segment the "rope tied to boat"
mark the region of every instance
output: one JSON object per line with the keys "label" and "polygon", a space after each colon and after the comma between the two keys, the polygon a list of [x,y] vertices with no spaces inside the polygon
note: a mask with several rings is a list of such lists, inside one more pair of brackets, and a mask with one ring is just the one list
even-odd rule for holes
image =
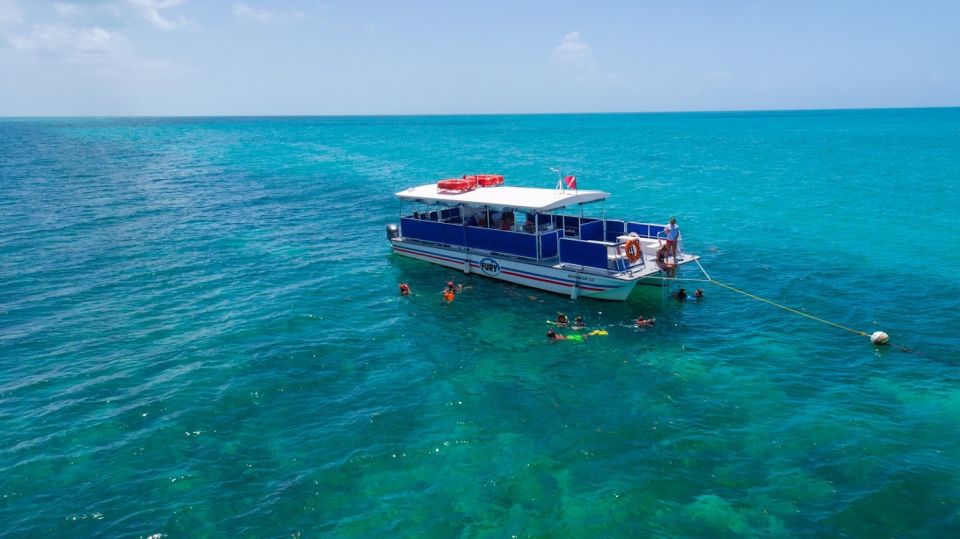
{"label": "rope tied to boat", "polygon": [[925,354],[912,349],[908,347],[889,342],[889,337],[885,332],[879,331],[869,334],[863,331],[857,330],[792,308],[744,291],[727,284],[718,281],[708,276],[708,279],[697,281],[708,282],[727,289],[731,291],[766,303],[779,308],[825,324],[833,326],[870,339],[872,344],[877,345],[889,345],[899,351],[920,356],[925,356]]}
{"label": "rope tied to boat", "polygon": [[817,317],[808,313],[786,306],[739,289],[711,278],[708,278],[707,281],[716,285],[759,301],[761,301],[779,308],[808,318],[829,325],[848,331],[861,336],[870,337],[868,333]]}
{"label": "rope tied to boat", "polygon": [[686,280],[696,282],[707,282],[745,296],[768,304],[781,309],[807,318],[825,324],[853,333],[859,336],[868,337],[873,345],[889,345],[901,351],[919,355],[924,355],[904,346],[889,343],[889,337],[885,332],[877,331],[872,334],[843,325],[787,306],[745,291],[712,278],[695,257],[695,261],[706,279],[690,279],[664,278],[664,280],[676,280],[681,281]]}

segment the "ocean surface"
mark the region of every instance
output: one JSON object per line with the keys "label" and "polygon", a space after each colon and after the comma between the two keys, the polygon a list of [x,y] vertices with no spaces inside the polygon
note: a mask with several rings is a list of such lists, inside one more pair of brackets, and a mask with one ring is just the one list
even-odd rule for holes
{"label": "ocean surface", "polygon": [[[385,117],[0,119],[0,537],[863,537],[960,537],[960,109],[667,114]],[[659,223],[677,215],[687,252],[700,253],[705,271],[720,282],[857,331],[886,331],[895,346],[875,347],[862,335],[796,315],[684,273],[687,288],[705,287],[705,299],[681,304],[649,287],[622,303],[570,299],[390,255],[383,227],[399,218],[398,190],[465,173],[500,173],[513,185],[553,187],[552,166],[577,176],[580,188],[610,191],[605,215]],[[559,310],[610,332],[584,342],[547,342],[544,333]],[[448,279],[470,287],[450,305],[441,304],[439,291]],[[628,325],[639,314],[656,317],[657,325],[640,331]],[[397,283],[410,282],[414,295],[399,298]]]}

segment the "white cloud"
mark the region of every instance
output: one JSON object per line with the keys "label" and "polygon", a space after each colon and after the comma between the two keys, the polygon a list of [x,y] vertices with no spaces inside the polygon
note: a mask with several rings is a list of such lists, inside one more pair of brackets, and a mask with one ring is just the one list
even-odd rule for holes
{"label": "white cloud", "polygon": [[561,43],[554,48],[552,58],[555,62],[565,64],[583,64],[592,60],[593,56],[593,51],[590,45],[582,41],[581,36],[579,31],[573,31],[564,35]]}
{"label": "white cloud", "polygon": [[138,11],[142,17],[161,30],[173,30],[186,25],[186,19],[181,15],[174,17],[165,16],[162,12],[171,8],[175,8],[183,4],[183,0],[126,0],[127,3]]}
{"label": "white cloud", "polygon": [[63,2],[54,2],[53,5],[54,8],[57,13],[62,16],[71,16],[77,14],[80,10],[79,6],[75,4]]}
{"label": "white cloud", "polygon": [[0,26],[12,26],[20,24],[23,21],[22,16],[18,7],[15,3],[8,1],[0,0]]}
{"label": "white cloud", "polygon": [[300,11],[286,12],[277,12],[255,7],[242,3],[235,3],[233,6],[233,12],[236,17],[243,19],[250,20],[266,24],[278,24],[292,22],[302,20],[307,18],[306,14]]}
{"label": "white cloud", "polygon": [[[167,60],[145,58],[139,53],[135,44],[125,33],[117,29],[118,21],[131,15],[142,16],[152,24],[162,28],[171,29],[184,23],[182,17],[174,19],[157,12],[160,22],[152,19],[151,10],[161,10],[180,5],[182,0],[80,0],[69,2],[54,2],[50,4],[59,16],[50,21],[29,22],[18,27],[0,25],[0,48],[6,46],[22,55],[58,65],[58,69],[68,69],[71,65],[98,73],[142,72],[175,73],[183,70],[180,66]],[[13,3],[8,0],[0,0],[0,15],[4,14]]]}
{"label": "white cloud", "polygon": [[62,57],[73,63],[96,63],[112,60],[126,47],[126,39],[121,34],[98,27],[78,28],[67,24],[56,23],[34,25],[29,35],[8,35],[8,43],[17,50],[37,52]]}
{"label": "white cloud", "polygon": [[600,90],[611,91],[621,88],[625,80],[622,74],[608,71],[595,57],[593,46],[583,41],[580,31],[572,31],[565,34],[559,44],[552,49],[551,58],[554,70],[568,82],[580,84],[578,91],[585,89],[595,92]]}
{"label": "white cloud", "polygon": [[242,18],[256,20],[262,22],[267,22],[272,18],[272,14],[265,10],[260,8],[254,8],[244,4],[239,3],[233,5],[233,12],[237,17]]}

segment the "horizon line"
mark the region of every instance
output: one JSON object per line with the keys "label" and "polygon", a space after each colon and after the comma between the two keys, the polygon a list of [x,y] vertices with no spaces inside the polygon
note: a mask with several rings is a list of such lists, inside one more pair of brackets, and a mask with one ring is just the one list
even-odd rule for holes
{"label": "horizon line", "polygon": [[132,118],[151,118],[162,119],[191,118],[352,118],[401,117],[445,117],[512,116],[610,115],[696,114],[752,113],[761,112],[819,112],[864,111],[920,110],[960,108],[960,104],[954,105],[858,107],[783,108],[755,109],[719,109],[644,111],[584,111],[562,112],[494,112],[454,113],[353,113],[331,114],[198,114],[88,114],[53,115],[0,115],[0,119],[59,119]]}

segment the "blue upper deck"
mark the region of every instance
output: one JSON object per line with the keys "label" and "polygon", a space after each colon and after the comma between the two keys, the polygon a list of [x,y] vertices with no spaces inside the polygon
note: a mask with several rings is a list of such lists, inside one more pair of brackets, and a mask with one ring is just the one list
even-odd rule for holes
{"label": "blue upper deck", "polygon": [[527,212],[481,210],[471,207],[457,206],[451,208],[437,209],[409,214],[401,218],[401,235],[403,239],[459,249],[477,250],[526,259],[531,262],[550,264],[559,262],[601,269],[621,270],[626,268],[610,266],[609,248],[617,245],[617,237],[632,233],[644,238],[655,238],[663,229],[663,225],[584,217]]}

